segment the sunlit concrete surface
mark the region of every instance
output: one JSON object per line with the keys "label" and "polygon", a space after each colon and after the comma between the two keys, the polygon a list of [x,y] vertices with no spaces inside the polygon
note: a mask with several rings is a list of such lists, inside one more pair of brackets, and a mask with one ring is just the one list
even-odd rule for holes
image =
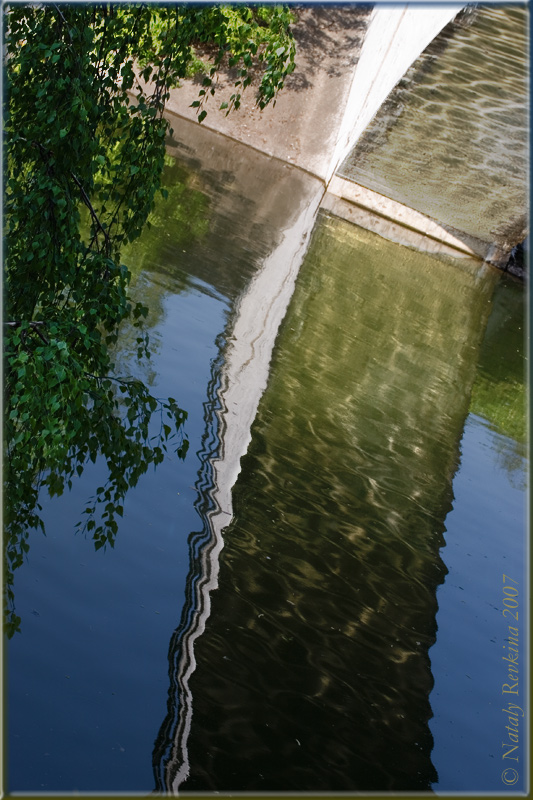
{"label": "sunlit concrete surface", "polygon": [[491,5],[473,6],[447,26],[416,61],[389,96],[339,171],[343,177],[426,215],[443,225],[485,242],[486,258],[497,263],[505,258],[514,245],[524,240],[527,230],[529,151],[528,11],[525,5]]}
{"label": "sunlit concrete surface", "polygon": [[[259,72],[250,87],[244,91],[240,108],[228,115],[218,107],[230,97],[234,90],[233,83],[237,78],[237,71],[220,72],[215,96],[209,98],[205,107],[208,113],[203,125],[247,144],[266,153],[298,166],[322,178],[326,177],[343,120],[354,74],[371,11],[371,5],[323,5],[296,8],[297,21],[293,28],[297,47],[296,70],[287,80],[275,103],[261,111],[256,106],[256,92],[259,81]],[[201,88],[201,77],[196,80],[183,81],[182,85],[172,93],[166,108],[190,119],[196,119],[197,110],[191,106]]]}

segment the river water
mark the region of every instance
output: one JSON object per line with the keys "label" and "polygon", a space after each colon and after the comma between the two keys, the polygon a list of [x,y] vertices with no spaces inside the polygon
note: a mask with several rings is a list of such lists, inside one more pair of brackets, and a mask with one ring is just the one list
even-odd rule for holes
{"label": "river water", "polygon": [[[216,792],[497,791],[502,789],[502,737],[506,735],[502,693],[510,623],[525,637],[524,618],[513,624],[504,615],[503,573],[524,604],[525,502],[523,288],[477,262],[437,259],[396,245],[320,211],[313,222],[321,188],[311,176],[177,118],[165,176],[170,196],[153,214],[151,230],[124,256],[134,275],[133,292],[149,306],[153,356],[148,366],[135,364],[132,332],[124,329],[117,355],[123,370],[142,376],[159,396],[172,395],[188,412],[189,453],[184,463],[170,457],[129,493],[114,549],[95,552],[91,540],[74,534],[74,526],[103,473],[99,461],[63,497],[44,501],[47,536],[34,533],[27,561],[15,576],[15,597],[23,628],[7,648],[9,792]],[[515,789],[523,788],[523,739]]]}

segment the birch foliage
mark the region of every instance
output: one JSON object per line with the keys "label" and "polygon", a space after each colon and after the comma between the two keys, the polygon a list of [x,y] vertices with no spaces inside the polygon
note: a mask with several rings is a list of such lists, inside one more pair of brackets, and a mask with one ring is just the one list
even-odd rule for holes
{"label": "birch foliage", "polygon": [[23,563],[32,529],[44,528],[38,496],[44,490],[59,496],[89,463],[104,458],[109,476],[86,506],[79,525],[93,536],[96,548],[114,544],[126,492],[150,466],[159,464],[171,448],[183,459],[189,445],[183,428],[187,415],[175,398],[155,398],[140,380],[118,373],[111,353],[122,322],[128,319],[138,327],[138,358],[149,358],[149,343],[141,326],[150,309],[129,299],[128,286],[132,274],[121,258],[122,247],[140,236],[159,192],[169,124],[163,113],[170,89],[188,74],[198,48],[209,55],[197,104],[200,122],[206,115],[206,100],[215,94],[217,73],[223,64],[236,69],[233,93],[221,103],[228,111],[239,106],[241,93],[250,83],[254,69],[262,71],[257,101],[261,108],[273,99],[294,66],[294,45],[289,31],[290,13],[284,8],[118,4],[99,5],[62,3],[7,6],[4,13],[4,494],[4,598],[9,636],[21,625],[14,608],[13,571]]}

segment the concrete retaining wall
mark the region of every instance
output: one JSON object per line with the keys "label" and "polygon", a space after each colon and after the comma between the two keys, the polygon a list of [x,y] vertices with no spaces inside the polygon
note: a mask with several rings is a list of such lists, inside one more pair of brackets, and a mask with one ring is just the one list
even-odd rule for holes
{"label": "concrete retaining wall", "polygon": [[[481,8],[457,23],[462,4],[415,4],[366,6],[314,4],[298,10],[294,32],[297,43],[297,67],[274,105],[260,112],[255,106],[254,85],[245,92],[240,110],[227,116],[218,106],[232,94],[234,75],[229,71],[220,75],[216,97],[209,100],[204,126],[298,167],[321,179],[329,190],[324,203],[330,211],[362,224],[374,213],[374,230],[393,230],[383,221],[406,228],[408,242],[424,241],[423,249],[447,249],[504,265],[513,246],[526,236],[528,152],[526,73],[528,66],[524,7]],[[167,108],[181,116],[195,120],[196,110],[190,107],[200,88],[201,79],[187,81],[172,94]],[[442,157],[442,171],[432,183],[424,182],[424,174],[438,161]],[[487,29],[485,21],[491,14],[502,21]],[[415,106],[404,104],[408,82]],[[483,203],[489,192],[479,185],[481,178],[492,187],[490,199]],[[455,139],[466,134],[468,146],[455,146]],[[441,140],[445,140],[445,156],[439,150]],[[441,98],[441,83],[447,87],[447,94]],[[416,104],[425,91],[423,103]]]}

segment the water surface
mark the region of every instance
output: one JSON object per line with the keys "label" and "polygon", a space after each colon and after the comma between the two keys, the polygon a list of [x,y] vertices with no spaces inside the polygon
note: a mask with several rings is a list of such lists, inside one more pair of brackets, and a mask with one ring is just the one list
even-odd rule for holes
{"label": "water surface", "polygon": [[202,506],[208,503],[205,462],[219,449],[218,431],[213,419],[222,353],[239,298],[267,256],[271,254],[317,183],[312,178],[236,143],[222,139],[196,125],[177,118],[173,120],[176,139],[170,140],[165,179],[170,201],[161,202],[151,218],[152,228],[123,255],[134,275],[133,295],[150,307],[151,360],[140,366],[135,362],[135,333],[124,326],[116,356],[122,372],[142,376],[156,396],[173,396],[189,413],[185,429],[191,445],[185,463],[169,457],[156,470],[145,475],[127,497],[114,549],[95,552],[91,539],[73,533],[94,489],[106,479],[102,463],[89,467],[70,493],[53,500],[42,497],[47,536],[33,532],[27,562],[15,574],[16,611],[22,618],[22,632],[9,643],[7,670],[9,754],[7,784],[10,791],[95,791],[147,792],[153,788],[152,749],[166,711],[168,687],[168,645],[185,603],[192,540],[203,527]]}
{"label": "water surface", "polygon": [[[296,170],[176,118],[166,177],[172,202],[154,212],[151,229],[127,256],[134,272],[134,292],[150,306],[153,356],[147,366],[136,365],[132,333],[125,328],[117,355],[122,368],[143,376],[158,396],[172,395],[189,413],[187,432],[191,446],[185,463],[169,458],[129,493],[114,549],[95,552],[91,541],[72,532],[88,497],[103,478],[99,461],[61,498],[45,502],[47,536],[33,535],[27,562],[15,575],[15,595],[23,631],[8,645],[8,790],[57,792],[246,791],[399,791],[475,789],[488,757],[483,747],[473,768],[453,774],[459,741],[488,720],[474,717],[488,695],[463,694],[478,644],[495,646],[486,636],[502,609],[492,587],[505,556],[514,569],[523,548],[524,458],[515,449],[513,481],[501,479],[521,411],[515,402],[513,428],[498,428],[506,413],[494,414],[487,397],[502,410],[509,398],[500,388],[513,382],[520,393],[519,367],[500,340],[516,347],[505,320],[518,320],[519,302],[493,292],[499,274],[480,263],[433,258],[404,248],[321,213],[275,345],[270,371],[231,501],[233,516],[221,517],[220,485],[233,441],[233,399],[229,379],[249,301],[270,262],[278,268],[293,252],[289,230],[305,244],[305,211],[316,194],[317,182]],[[465,580],[480,530],[487,531],[479,557],[491,568],[476,581]],[[258,400],[263,386],[253,371],[244,388]],[[477,605],[500,609],[477,629]],[[492,456],[480,471],[478,455],[469,463],[470,445]],[[498,312],[481,343],[492,306]],[[501,546],[512,527],[515,543]],[[484,356],[497,351],[500,366]],[[461,614],[463,598],[474,615]],[[500,789],[497,769],[489,784]]]}
{"label": "water surface", "polygon": [[[438,778],[431,756],[432,745],[430,692],[435,684],[428,653],[436,638],[437,589],[448,574],[443,555],[445,519],[453,503],[452,481],[458,465],[460,439],[468,407],[481,338],[497,276],[491,268],[439,260],[396,246],[342,221],[320,217],[277,341],[269,381],[252,430],[252,440],[234,491],[234,519],[224,533],[217,593],[213,593],[211,614],[195,649],[196,667],[189,680],[193,701],[186,773],[181,771],[181,791],[427,791]],[[154,752],[170,785],[180,765],[168,757],[165,726]]]}
{"label": "water surface", "polygon": [[[445,546],[441,552],[449,571],[444,584],[438,589],[437,640],[429,655],[436,682],[430,699],[434,716],[430,724],[435,743],[432,759],[439,775],[433,791],[482,792],[525,791],[527,786],[525,722],[520,720],[518,750],[511,753],[512,760],[504,760],[502,742],[509,742],[504,711],[510,701],[526,709],[528,702],[524,678],[527,672],[528,590],[527,561],[527,505],[528,473],[525,402],[525,311],[523,287],[513,279],[501,278],[496,287],[491,312],[482,345],[469,411],[460,444],[460,466],[453,483],[454,504],[446,519]],[[503,694],[502,686],[509,683],[504,656],[509,656],[509,625],[518,629],[520,679],[517,695]],[[517,782],[505,785],[501,774],[509,767],[517,769]],[[517,608],[505,610],[507,593],[512,599],[506,603]]]}

